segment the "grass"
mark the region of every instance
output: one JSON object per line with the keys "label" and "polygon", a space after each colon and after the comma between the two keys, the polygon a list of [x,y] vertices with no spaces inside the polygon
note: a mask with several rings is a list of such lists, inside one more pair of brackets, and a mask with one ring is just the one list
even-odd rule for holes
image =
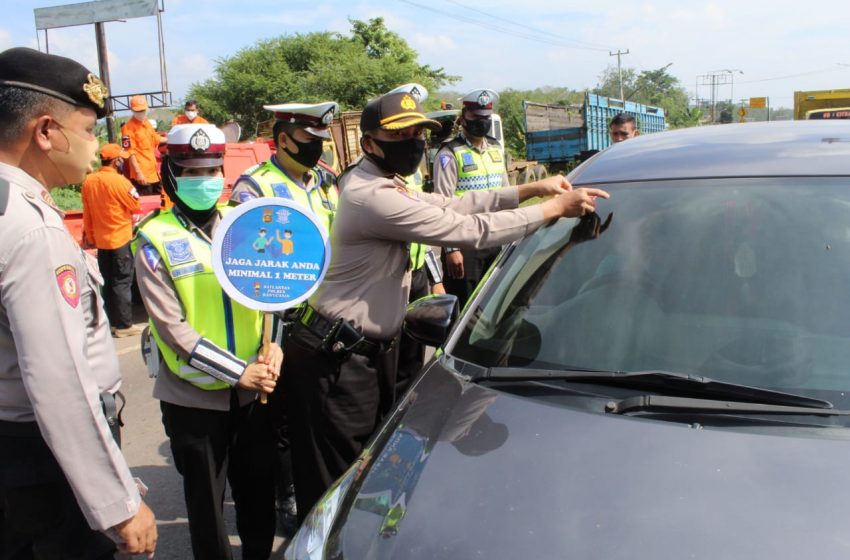
{"label": "grass", "polygon": [[71,186],[53,189],[51,192],[53,198],[58,207],[64,211],[71,210],[80,210],[83,208],[80,190],[80,185],[71,185]]}

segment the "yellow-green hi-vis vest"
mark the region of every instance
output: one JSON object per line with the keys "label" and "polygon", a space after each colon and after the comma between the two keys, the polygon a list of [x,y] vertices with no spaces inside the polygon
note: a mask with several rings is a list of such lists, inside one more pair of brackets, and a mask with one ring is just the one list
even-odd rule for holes
{"label": "yellow-green hi-vis vest", "polygon": [[279,197],[291,200],[311,210],[325,229],[328,234],[339,202],[336,186],[323,184],[322,174],[315,168],[309,171],[313,180],[309,191],[290,177],[272,158],[248,171],[241,178],[252,184],[259,190],[258,194],[265,197]]}
{"label": "yellow-green hi-vis vest", "polygon": [[[135,255],[142,239],[156,250],[160,258],[160,266],[165,266],[173,282],[187,321],[201,336],[244,361],[252,362],[262,342],[262,315],[259,311],[251,310],[232,300],[224,293],[213,271],[211,247],[208,242],[189,231],[171,211],[164,211],[142,224],[131,246]],[[151,320],[150,329],[162,357],[170,371],[182,379],[204,390],[217,390],[229,388],[229,384],[191,366],[163,342]],[[225,213],[230,209],[220,206],[221,213]]]}
{"label": "yellow-green hi-vis vest", "polygon": [[[424,266],[427,247],[417,243],[410,243],[411,270],[418,270]],[[415,173],[405,178],[407,186],[412,190],[421,192],[423,188],[424,180],[420,169],[418,167]]]}
{"label": "yellow-green hi-vis vest", "polygon": [[502,151],[498,144],[490,143],[482,153],[468,146],[465,141],[457,141],[452,143],[451,147],[457,163],[458,176],[455,194],[460,196],[469,191],[488,190],[504,187],[503,180],[505,170],[505,164]]}

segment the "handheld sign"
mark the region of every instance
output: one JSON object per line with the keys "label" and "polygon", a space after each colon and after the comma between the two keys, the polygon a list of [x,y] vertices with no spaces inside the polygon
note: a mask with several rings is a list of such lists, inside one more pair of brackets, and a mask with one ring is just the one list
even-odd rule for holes
{"label": "handheld sign", "polygon": [[323,228],[310,212],[294,202],[281,198],[259,198],[244,203],[225,214],[215,233],[212,245],[213,267],[216,277],[227,295],[247,308],[265,312],[263,341],[266,348],[269,344],[271,317],[268,312],[281,311],[297,305],[313,294],[326,273],[330,260],[329,240]]}

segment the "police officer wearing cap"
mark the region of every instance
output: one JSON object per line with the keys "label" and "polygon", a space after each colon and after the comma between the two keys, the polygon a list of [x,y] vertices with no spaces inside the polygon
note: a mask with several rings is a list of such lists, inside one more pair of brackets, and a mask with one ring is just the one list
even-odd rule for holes
{"label": "police officer wearing cap", "polygon": [[[323,149],[323,141],[330,138],[329,126],[340,108],[334,101],[315,104],[292,103],[263,106],[274,113],[273,135],[276,151],[269,160],[249,168],[234,184],[230,201],[236,204],[259,197],[282,197],[293,201],[312,212],[328,233],[338,204],[338,194],[335,177],[331,172],[318,165]],[[296,509],[287,418],[281,392],[278,388],[269,398],[269,415],[278,435],[276,492],[282,530],[286,534],[292,534],[297,528]],[[278,243],[283,241],[276,232]]]}
{"label": "police officer wearing cap", "polygon": [[[530,233],[546,221],[561,216],[579,216],[595,208],[595,197],[609,196],[599,189],[572,189],[565,179],[557,175],[535,184],[474,192],[459,198],[409,190],[404,179],[420,164],[425,150],[425,129],[438,130],[439,123],[425,117],[419,103],[407,92],[384,95],[368,103],[361,116],[362,146],[365,157],[341,179],[339,208],[331,230],[331,261],[323,282],[309,300],[285,344],[286,373],[282,378],[285,402],[290,416],[299,515],[303,518],[327,488],[354,460],[392,405],[396,366],[394,343],[400,332],[410,287],[409,242],[476,248],[501,245]],[[518,203],[532,197],[556,195],[541,203],[519,208]]]}
{"label": "police officer wearing cap", "polygon": [[62,213],[54,204],[48,190],[81,181],[90,169],[99,143],[94,133],[97,118],[105,116],[106,89],[96,76],[73,60],[24,48],[13,48],[0,53],[0,534],[0,557],[9,558],[112,558],[117,546],[131,554],[154,553],[157,535],[154,515],[141,499],[140,491],[119,448],[115,396],[121,384],[121,376],[100,293],[102,281],[93,258],[85,255],[65,230]]}
{"label": "police officer wearing cap", "polygon": [[334,101],[315,104],[290,103],[263,106],[274,113],[275,121],[273,132],[276,151],[269,160],[246,170],[233,187],[231,201],[238,203],[258,197],[281,197],[291,200],[311,210],[329,232],[338,202],[338,196],[333,174],[318,166],[323,150],[323,140],[330,138],[329,126],[340,107]]}
{"label": "police officer wearing cap", "polygon": [[162,167],[164,190],[175,203],[171,210],[161,211],[141,224],[134,246],[139,289],[150,318],[151,354],[147,364],[156,374],[153,396],[161,401],[162,418],[176,467],[183,479],[193,553],[199,559],[230,559],[232,554],[222,512],[226,481],[231,485],[244,559],[269,558],[273,542],[275,521],[272,462],[274,436],[263,408],[255,403],[258,392],[270,393],[276,384],[283,354],[276,343],[268,357],[258,354],[262,341],[262,314],[231,300],[222,290],[212,270],[211,239],[227,207],[217,205],[223,190],[224,134],[211,124],[175,126],[167,137],[167,154]]}
{"label": "police officer wearing cap", "polygon": [[[412,302],[430,294],[444,294],[442,265],[438,259],[439,249],[435,250],[428,246],[420,243],[410,243],[411,283],[408,301]],[[409,337],[406,333],[402,333],[399,340],[398,357],[398,365],[395,389],[396,396],[402,395],[425,363],[425,346]],[[417,83],[409,83],[391,90],[388,94],[407,92],[422,105],[428,98],[428,89]],[[406,184],[412,190],[422,192],[424,182],[421,164],[412,174],[405,177]]]}
{"label": "police officer wearing cap", "polygon": [[[436,155],[433,166],[434,192],[448,196],[462,196],[469,192],[499,189],[509,185],[503,150],[496,139],[488,136],[492,121],[493,107],[499,96],[495,91],[487,89],[475,89],[462,98],[462,109],[458,119],[460,131],[456,137],[445,142]],[[471,248],[445,247],[443,253],[446,291],[457,296],[462,307],[500,251],[500,246],[476,249]]]}

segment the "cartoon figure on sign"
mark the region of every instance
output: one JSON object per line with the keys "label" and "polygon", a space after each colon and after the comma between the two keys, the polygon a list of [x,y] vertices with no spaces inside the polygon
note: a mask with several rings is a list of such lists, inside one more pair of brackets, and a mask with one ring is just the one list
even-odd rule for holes
{"label": "cartoon figure on sign", "polygon": [[252,246],[258,253],[265,253],[265,248],[269,245],[272,240],[267,237],[267,232],[266,228],[260,228],[258,232],[258,236],[253,243]]}
{"label": "cartoon figure on sign", "polygon": [[292,230],[284,230],[284,236],[281,238],[279,230],[276,230],[276,236],[277,240],[281,245],[281,253],[284,255],[291,255],[294,251],[294,243],[292,240]]}

